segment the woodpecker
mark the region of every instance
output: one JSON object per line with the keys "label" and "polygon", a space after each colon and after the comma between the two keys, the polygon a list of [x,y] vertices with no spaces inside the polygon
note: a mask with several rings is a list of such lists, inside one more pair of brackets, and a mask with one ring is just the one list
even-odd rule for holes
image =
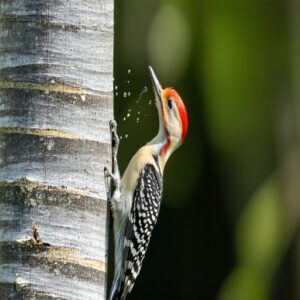
{"label": "woodpecker", "polygon": [[[162,198],[163,182],[163,172],[167,161],[170,156],[183,142],[186,136],[188,127],[188,121],[186,109],[184,104],[178,93],[172,88],[162,88],[151,66],[149,66],[150,75],[154,90],[155,98],[159,119],[159,130],[157,135],[148,143],[139,149],[132,158],[121,179],[117,162],[117,156],[119,141],[116,130],[117,125],[114,120],[110,122],[110,127],[112,142],[112,172],[105,168],[104,173],[106,185],[106,191],[111,208],[114,222],[113,225],[115,249],[115,269],[113,282],[109,299],[112,300],[124,300],[133,287],[141,268],[153,229],[157,221]],[[115,189],[111,198],[111,182]]]}

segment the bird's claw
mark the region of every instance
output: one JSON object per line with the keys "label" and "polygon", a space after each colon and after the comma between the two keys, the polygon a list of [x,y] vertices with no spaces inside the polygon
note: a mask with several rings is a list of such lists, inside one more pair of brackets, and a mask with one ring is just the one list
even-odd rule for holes
{"label": "bird's claw", "polygon": [[104,169],[104,174],[106,190],[108,202],[109,203],[111,202],[112,184],[115,186],[116,190],[120,190],[120,176],[117,161],[117,157],[119,142],[119,138],[116,131],[117,127],[117,123],[114,119],[109,122],[110,131],[111,135],[112,149],[112,167],[111,172],[106,166]]}
{"label": "bird's claw", "polygon": [[117,154],[119,145],[119,138],[117,134],[117,122],[115,120],[111,120],[109,123],[111,136],[112,146],[112,153],[114,158],[116,159]]}
{"label": "bird's claw", "polygon": [[116,130],[117,126],[117,122],[114,120],[110,120],[109,125],[110,125],[110,129],[111,131]]}

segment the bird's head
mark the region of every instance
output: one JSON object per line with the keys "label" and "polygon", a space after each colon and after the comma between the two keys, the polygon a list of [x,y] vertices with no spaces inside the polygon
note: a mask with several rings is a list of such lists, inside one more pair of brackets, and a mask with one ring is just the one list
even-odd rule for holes
{"label": "bird's head", "polygon": [[166,140],[161,150],[160,154],[162,157],[166,156],[166,160],[173,151],[177,149],[183,142],[186,136],[188,128],[188,121],[187,112],[184,104],[180,96],[174,89],[169,87],[164,89],[161,86],[151,66],[149,66],[150,75],[152,80],[158,112],[160,125],[159,134],[156,138]]}

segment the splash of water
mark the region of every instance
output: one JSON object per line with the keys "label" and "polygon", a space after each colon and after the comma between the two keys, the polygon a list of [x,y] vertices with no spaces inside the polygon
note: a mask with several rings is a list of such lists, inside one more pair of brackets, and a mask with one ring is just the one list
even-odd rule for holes
{"label": "splash of water", "polygon": [[147,94],[148,89],[146,85],[140,93],[137,100],[136,99],[136,103],[140,102],[141,99],[146,92]]}

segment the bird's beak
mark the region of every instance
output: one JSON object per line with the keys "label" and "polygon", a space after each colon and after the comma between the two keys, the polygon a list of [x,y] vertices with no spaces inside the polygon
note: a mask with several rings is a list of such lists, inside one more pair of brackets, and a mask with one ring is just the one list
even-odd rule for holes
{"label": "bird's beak", "polygon": [[148,66],[149,68],[150,75],[152,82],[155,94],[156,101],[157,101],[160,107],[162,107],[162,98],[161,100],[162,94],[162,88],[153,70],[151,66]]}

